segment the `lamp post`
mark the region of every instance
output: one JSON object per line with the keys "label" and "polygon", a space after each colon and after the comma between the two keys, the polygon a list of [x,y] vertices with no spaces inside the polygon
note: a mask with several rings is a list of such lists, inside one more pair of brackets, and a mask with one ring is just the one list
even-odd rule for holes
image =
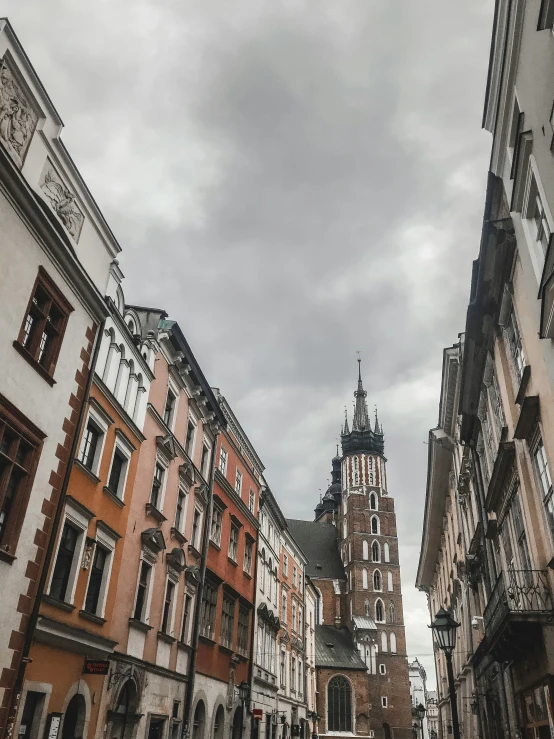
{"label": "lamp post", "polygon": [[318,735],[316,731],[316,722],[318,723],[320,719],[321,718],[317,712],[313,711],[313,712],[308,713],[308,719],[312,720],[313,724],[313,728],[312,739],[318,739]]}
{"label": "lamp post", "polygon": [[452,616],[442,607],[436,615],[434,620],[431,625],[432,630],[438,645],[444,653],[446,658],[452,723],[453,733],[454,739],[460,739],[460,733],[453,671],[452,660],[452,654],[454,650],[456,642],[456,630],[460,624],[454,620]]}
{"label": "lamp post", "polygon": [[244,714],[245,706],[249,705],[250,695],[250,686],[247,681],[242,681],[238,687],[238,691],[242,706],[240,732],[239,737],[241,737],[243,732],[244,726]]}
{"label": "lamp post", "polygon": [[415,708],[415,713],[419,721],[419,726],[421,734],[421,738],[424,739],[423,728],[423,720],[425,716],[426,710],[425,706],[421,703]]}

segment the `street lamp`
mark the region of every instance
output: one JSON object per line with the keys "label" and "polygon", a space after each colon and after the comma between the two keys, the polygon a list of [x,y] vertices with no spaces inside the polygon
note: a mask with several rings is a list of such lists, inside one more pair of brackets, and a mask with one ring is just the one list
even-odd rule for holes
{"label": "street lamp", "polygon": [[432,630],[438,645],[445,655],[446,659],[452,722],[454,739],[460,739],[460,735],[453,670],[452,661],[452,654],[454,650],[456,642],[456,629],[461,625],[442,607],[436,615],[434,620],[431,625]]}
{"label": "street lamp", "polygon": [[413,715],[419,720],[419,726],[417,722],[413,724],[413,733],[416,738],[420,735],[422,739],[424,738],[423,729],[423,721],[426,712],[426,708],[420,703],[420,704],[413,708],[412,711]]}
{"label": "street lamp", "polygon": [[312,720],[313,724],[313,728],[312,739],[318,739],[318,735],[316,731],[316,723],[317,721],[318,723],[321,718],[319,714],[317,712],[313,711],[313,712],[308,713],[308,719]]}

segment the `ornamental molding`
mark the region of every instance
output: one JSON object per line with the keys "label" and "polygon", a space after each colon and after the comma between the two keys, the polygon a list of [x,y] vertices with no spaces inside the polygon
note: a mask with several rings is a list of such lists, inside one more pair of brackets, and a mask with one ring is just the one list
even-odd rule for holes
{"label": "ornamental molding", "polygon": [[25,157],[38,122],[38,118],[28,93],[24,91],[24,84],[19,79],[17,68],[8,51],[0,62],[0,141],[18,167],[22,168]]}
{"label": "ornamental molding", "polygon": [[85,218],[82,210],[76,200],[76,196],[65,183],[54,166],[50,159],[47,159],[39,180],[39,186],[49,204],[75,242],[78,243]]}

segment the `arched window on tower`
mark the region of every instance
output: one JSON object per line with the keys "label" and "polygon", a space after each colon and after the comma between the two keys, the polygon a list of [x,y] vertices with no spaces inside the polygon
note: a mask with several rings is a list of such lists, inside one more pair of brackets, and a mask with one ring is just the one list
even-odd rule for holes
{"label": "arched window on tower", "polygon": [[377,497],[375,493],[371,493],[370,498],[370,509],[373,510],[377,510]]}
{"label": "arched window on tower", "polygon": [[269,558],[268,565],[268,596],[270,601],[272,598],[272,572],[273,568],[272,564],[272,560],[273,559]]}
{"label": "arched window on tower", "polygon": [[350,541],[348,544],[348,557],[350,563],[352,560],[352,546]]}
{"label": "arched window on tower", "polygon": [[372,561],[375,562],[380,562],[380,546],[378,542],[375,540],[372,544]]}
{"label": "arched window on tower", "polygon": [[376,622],[381,622],[381,623],[385,622],[384,606],[382,601],[379,597],[375,603],[375,618]]}
{"label": "arched window on tower", "polygon": [[368,467],[369,471],[372,471],[373,469],[373,457],[369,456],[371,457],[368,457]]}
{"label": "arched window on tower", "polygon": [[388,588],[389,592],[393,592],[393,577],[392,572],[389,571],[388,574]]}
{"label": "arched window on tower", "polygon": [[381,574],[379,570],[375,570],[373,574],[373,583],[374,591],[381,591],[382,589],[382,579]]}
{"label": "arched window on tower", "polygon": [[389,619],[390,623],[395,623],[395,606],[393,601],[391,599],[389,607]]}
{"label": "arched window on tower", "polygon": [[359,484],[359,459],[357,456],[353,458],[353,463],[354,469],[353,482],[354,486]]}
{"label": "arched window on tower", "polygon": [[390,548],[388,542],[384,542],[384,561],[386,562],[390,562]]}
{"label": "arched window on tower", "polygon": [[375,534],[379,534],[379,520],[377,516],[372,516],[371,521],[371,533]]}
{"label": "arched window on tower", "polygon": [[350,682],[343,676],[337,675],[332,677],[328,684],[328,713],[327,728],[328,732],[352,732],[353,728],[352,723],[352,694]]}
{"label": "arched window on tower", "polygon": [[390,647],[391,653],[396,653],[397,649],[396,642],[396,637],[394,633],[390,633]]}
{"label": "arched window on tower", "polygon": [[369,558],[368,544],[367,540],[363,540],[362,543],[362,558],[367,561]]}
{"label": "arched window on tower", "polygon": [[362,571],[362,584],[364,589],[368,589],[368,574],[367,569],[364,568]]}
{"label": "arched window on tower", "polygon": [[343,538],[346,539],[347,537],[347,523],[345,519],[343,522]]}
{"label": "arched window on tower", "polygon": [[388,652],[387,636],[386,632],[383,631],[381,635],[381,651],[383,652]]}

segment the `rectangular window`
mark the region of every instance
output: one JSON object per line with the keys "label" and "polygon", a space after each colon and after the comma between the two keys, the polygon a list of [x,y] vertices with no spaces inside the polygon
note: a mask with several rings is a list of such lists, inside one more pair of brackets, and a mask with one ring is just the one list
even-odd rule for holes
{"label": "rectangular window", "polygon": [[286,651],[282,649],[280,656],[280,683],[282,688],[286,688]]}
{"label": "rectangular window", "polygon": [[95,552],[91,568],[85,602],[84,610],[93,614],[97,614],[98,610],[100,596],[105,573],[107,568],[109,552],[96,544]]}
{"label": "rectangular window", "polygon": [[150,504],[155,508],[159,510],[161,503],[161,496],[162,488],[165,472],[164,468],[158,463],[156,463],[152,484],[150,500]]}
{"label": "rectangular window", "polygon": [[222,517],[223,515],[221,510],[215,506],[214,506],[213,510],[211,527],[210,538],[212,542],[219,546],[221,545],[222,521]]}
{"label": "rectangular window", "polygon": [[282,602],[281,617],[281,621],[285,623],[286,623],[287,615],[287,597],[286,592],[282,592]]}
{"label": "rectangular window", "polygon": [[249,628],[249,610],[243,606],[239,606],[238,626],[237,635],[237,650],[243,654],[247,654],[249,641],[248,642]]}
{"label": "rectangular window", "polygon": [[204,589],[202,597],[202,601],[200,623],[200,634],[212,640],[214,636],[214,630],[217,600],[217,590],[210,582],[206,581],[204,585]]}
{"label": "rectangular window", "polygon": [[194,450],[195,431],[196,429],[195,425],[189,417],[187,428],[185,444],[185,449],[188,456],[192,459]]}
{"label": "rectangular window", "polygon": [[229,544],[228,554],[229,558],[236,562],[237,560],[238,547],[239,535],[239,528],[236,524],[232,523],[231,526]]}
{"label": "rectangular window", "polygon": [[550,230],[542,201],[535,183],[535,191],[533,201],[530,205],[527,214],[528,219],[532,222],[531,230],[534,235],[539,247],[541,256],[545,258],[550,238]]}
{"label": "rectangular window", "polygon": [[236,470],[235,485],[235,490],[239,495],[241,494],[242,482],[242,475],[241,471],[237,468]]}
{"label": "rectangular window", "polygon": [[66,521],[63,528],[57,555],[53,573],[50,591],[50,596],[60,601],[65,601],[67,594],[68,586],[78,541],[81,532]]}
{"label": "rectangular window", "polygon": [[286,554],[283,554],[283,574],[286,578],[288,575],[288,558]]}
{"label": "rectangular window", "polygon": [[383,708],[387,708],[388,705],[388,701],[387,697],[382,697],[381,700],[382,706]]}
{"label": "rectangular window", "polygon": [[201,512],[197,509],[195,509],[193,517],[193,521],[191,543],[193,547],[200,551],[201,522]]}
{"label": "rectangular window", "polygon": [[208,473],[209,461],[209,455],[210,449],[204,443],[202,447],[201,468],[201,472],[204,478],[207,478]]}
{"label": "rectangular window", "polygon": [[166,586],[166,591],[164,601],[161,631],[168,634],[170,633],[172,626],[172,619],[173,601],[175,586],[169,579]]}
{"label": "rectangular window", "polygon": [[298,663],[298,694],[299,698],[301,698],[303,693],[303,685],[302,666],[302,662],[299,658]]}
{"label": "rectangular window", "polygon": [[297,585],[297,570],[295,566],[293,566],[293,586],[296,587]]}
{"label": "rectangular window", "polygon": [[100,444],[103,433],[94,422],[91,418],[89,418],[83,438],[79,460],[84,466],[92,472],[96,472],[97,466],[97,454],[100,449]]}
{"label": "rectangular window", "polygon": [[146,562],[142,560],[140,569],[136,600],[133,618],[139,621],[145,621],[146,614],[148,593],[151,575],[151,566]]}
{"label": "rectangular window", "polygon": [[296,692],[296,659],[295,657],[291,655],[291,678],[290,682],[291,692]]}
{"label": "rectangular window", "polygon": [[179,490],[178,494],[174,527],[177,531],[182,532],[183,518],[186,499],[186,495],[183,490]]}
{"label": "rectangular window", "polygon": [[69,316],[73,309],[44,269],[40,266],[39,271],[21,328],[17,340],[14,345],[19,348],[27,359],[49,377],[53,376],[61,345]]}
{"label": "rectangular window", "polygon": [[35,471],[40,453],[40,447],[43,435],[26,421],[22,415],[6,400],[0,395],[0,549],[14,555],[26,510]]}
{"label": "rectangular window", "polygon": [[517,380],[520,384],[526,363],[525,355],[517,322],[513,308],[509,317],[508,324],[506,328],[506,336],[510,354]]}
{"label": "rectangular window", "polygon": [[128,459],[116,445],[113,457],[108,482],[108,490],[121,499],[123,496],[123,490],[127,467]]}
{"label": "rectangular window", "polygon": [[180,640],[183,643],[188,643],[189,637],[189,623],[191,611],[192,603],[192,596],[187,594],[185,597],[183,615],[181,631]]}
{"label": "rectangular window", "polygon": [[252,572],[252,561],[253,545],[252,541],[247,539],[245,544],[244,567],[245,572],[250,575]]}
{"label": "rectangular window", "polygon": [[254,513],[255,503],[255,498],[254,491],[250,489],[249,496],[249,510],[253,513]]}
{"label": "rectangular window", "polygon": [[219,469],[222,475],[226,476],[227,467],[228,453],[222,446],[220,450],[219,465]]}
{"label": "rectangular window", "polygon": [[166,425],[170,428],[172,428],[173,421],[176,402],[176,396],[170,388],[169,388],[167,393],[165,406],[164,411],[163,419]]}
{"label": "rectangular window", "polygon": [[292,598],[292,630],[295,631],[297,630],[297,608],[296,603]]}
{"label": "rectangular window", "polygon": [[225,594],[223,598],[220,637],[220,641],[222,645],[228,648],[232,647],[234,623],[235,600],[228,597]]}

